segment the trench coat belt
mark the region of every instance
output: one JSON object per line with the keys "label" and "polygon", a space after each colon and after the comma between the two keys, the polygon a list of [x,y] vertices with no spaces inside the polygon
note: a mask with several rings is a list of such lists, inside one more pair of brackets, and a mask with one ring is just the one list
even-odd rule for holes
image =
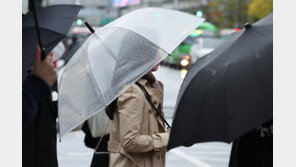
{"label": "trench coat belt", "polygon": [[112,152],[115,153],[120,153],[124,155],[134,162],[137,166],[140,166],[129,153],[128,153],[121,147],[120,143],[112,142],[108,141],[108,151],[112,153]]}

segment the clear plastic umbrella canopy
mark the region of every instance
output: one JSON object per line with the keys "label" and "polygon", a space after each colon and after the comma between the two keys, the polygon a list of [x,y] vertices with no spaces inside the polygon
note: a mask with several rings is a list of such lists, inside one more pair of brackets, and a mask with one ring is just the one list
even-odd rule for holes
{"label": "clear plastic umbrella canopy", "polygon": [[159,63],[171,52],[196,28],[205,20],[190,14],[172,10],[157,8],[144,8],[129,13],[119,18],[98,30],[89,37],[69,61],[64,70],[59,87],[59,113],[60,134],[62,135],[70,131],[87,119],[96,113],[101,111],[136,81],[148,72]]}

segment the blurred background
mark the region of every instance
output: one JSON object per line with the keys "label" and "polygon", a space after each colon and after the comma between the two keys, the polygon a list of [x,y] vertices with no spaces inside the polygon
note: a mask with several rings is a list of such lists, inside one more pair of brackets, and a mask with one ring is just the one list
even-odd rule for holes
{"label": "blurred background", "polygon": [[[273,0],[36,0],[39,7],[40,6],[47,6],[57,4],[75,4],[83,6],[66,38],[63,42],[67,51],[71,53],[68,57],[67,61],[83,42],[90,34],[89,30],[85,27],[84,23],[86,21],[96,29],[97,29],[107,24],[117,18],[129,12],[140,8],[149,7],[158,7],[178,10],[196,15],[200,17],[204,17],[207,20],[201,25],[170,54],[173,56],[166,58],[162,64],[178,68],[188,66],[195,62],[200,58],[214,49],[226,38],[233,32],[238,31],[242,28],[246,22],[256,22],[273,11]],[[22,0],[22,13],[28,12],[31,7],[29,0]]]}
{"label": "blurred background", "polygon": [[[57,4],[75,4],[83,6],[73,24],[67,36],[63,41],[65,52],[61,58],[57,63],[58,67],[58,75],[61,76],[64,66],[89,36],[90,32],[83,23],[87,21],[96,30],[123,15],[137,9],[147,7],[156,7],[179,10],[185,12],[205,18],[207,20],[194,30],[167,58],[163,60],[159,69],[155,74],[157,79],[163,82],[165,87],[164,104],[164,110],[166,119],[171,123],[178,94],[180,87],[185,76],[191,65],[223,43],[223,42],[230,34],[243,28],[245,23],[249,22],[253,23],[268,15],[273,9],[273,0],[36,0],[39,6],[47,6]],[[187,148],[181,147],[171,150],[167,155],[166,167],[178,167],[182,166],[191,167],[228,167],[229,159],[231,148],[231,144],[215,142],[196,144]],[[62,137],[62,142],[58,142],[58,156],[59,166],[64,167],[85,167],[89,166],[92,158],[93,150],[88,148],[84,145],[84,133],[80,130],[76,130]],[[22,0],[22,13],[25,14],[30,10],[32,4],[27,0]],[[53,94],[53,99],[57,101],[57,94]]]}
{"label": "blurred background", "polygon": [[[273,0],[36,0],[39,6],[47,6],[57,4],[73,4],[82,5],[84,8],[80,12],[77,19],[81,19],[87,21],[93,25],[102,26],[119,17],[122,15],[139,8],[150,7],[158,7],[178,10],[194,14],[197,14],[205,18],[220,29],[227,28],[240,28],[247,21],[256,21],[270,13],[273,9]],[[29,0],[22,0],[22,12],[25,13],[29,10],[30,6]],[[81,22],[77,22],[77,26],[79,26]],[[202,12],[197,13],[198,11]]]}

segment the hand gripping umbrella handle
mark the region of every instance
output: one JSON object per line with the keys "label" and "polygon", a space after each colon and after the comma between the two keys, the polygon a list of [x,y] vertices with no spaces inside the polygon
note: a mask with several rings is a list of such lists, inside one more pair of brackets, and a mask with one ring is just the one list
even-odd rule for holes
{"label": "hand gripping umbrella handle", "polygon": [[141,83],[136,82],[136,83],[141,89],[144,93],[145,96],[147,100],[156,112],[161,118],[167,126],[168,128],[172,128],[171,127],[169,124],[158,109],[156,108],[152,102],[150,97],[147,91],[143,86],[144,85],[139,84]]}

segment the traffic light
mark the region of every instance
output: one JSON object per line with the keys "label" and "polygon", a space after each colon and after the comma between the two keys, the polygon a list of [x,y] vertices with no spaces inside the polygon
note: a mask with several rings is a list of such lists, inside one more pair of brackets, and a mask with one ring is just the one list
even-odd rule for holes
{"label": "traffic light", "polygon": [[196,12],[196,16],[201,17],[203,16],[203,12],[200,10]]}
{"label": "traffic light", "polygon": [[77,25],[82,25],[83,24],[83,20],[81,19],[77,19],[76,21]]}

